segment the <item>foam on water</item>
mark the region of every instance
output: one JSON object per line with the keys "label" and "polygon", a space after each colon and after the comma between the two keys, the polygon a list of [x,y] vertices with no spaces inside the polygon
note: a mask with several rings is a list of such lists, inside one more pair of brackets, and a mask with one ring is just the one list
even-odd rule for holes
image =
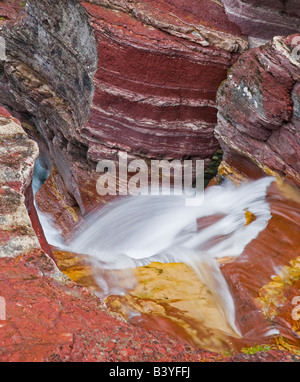
{"label": "foam on water", "polygon": [[[204,256],[212,258],[240,255],[247,244],[257,236],[259,232],[265,228],[270,218],[269,206],[265,199],[267,189],[274,178],[263,178],[263,179],[237,187],[228,182],[218,186],[212,187],[206,190],[203,205],[191,208],[185,204],[186,196],[141,196],[129,197],[115,202],[88,216],[86,224],[78,234],[69,249],[78,253],[85,253],[102,261],[110,267],[117,268],[145,265],[152,261],[168,262],[173,261],[181,261],[192,256],[198,259]],[[196,220],[210,216],[224,216],[213,224],[199,231]],[[250,211],[257,219],[250,224],[246,226],[245,211]]]}
{"label": "foam on water", "polygon": [[[100,269],[127,269],[146,265],[153,261],[162,262],[184,262],[193,268],[199,277],[209,288],[214,295],[220,308],[231,327],[239,334],[239,331],[235,324],[235,310],[233,300],[216,259],[227,256],[239,256],[247,245],[266,227],[271,216],[270,209],[265,197],[268,186],[273,182],[273,178],[268,177],[236,187],[229,182],[225,182],[221,185],[212,187],[206,190],[203,204],[199,206],[187,206],[185,196],[135,196],[118,200],[87,216],[86,223],[79,231],[72,243],[68,245],[64,243],[58,230],[47,216],[38,211],[41,222],[47,239],[50,244],[68,251],[81,254],[89,255],[91,263]],[[197,219],[218,216],[218,221],[198,231]],[[246,225],[245,211],[250,211],[256,218],[251,224]],[[110,285],[106,287],[108,295],[114,286]]]}

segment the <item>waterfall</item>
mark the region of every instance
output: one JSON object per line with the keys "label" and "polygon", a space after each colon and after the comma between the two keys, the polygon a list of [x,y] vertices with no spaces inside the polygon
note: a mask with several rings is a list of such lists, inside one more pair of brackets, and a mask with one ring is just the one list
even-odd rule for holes
{"label": "waterfall", "polygon": [[[262,179],[236,186],[227,180],[220,185],[206,188],[202,205],[192,207],[187,205],[185,196],[166,195],[146,196],[133,196],[117,200],[86,216],[86,221],[76,234],[74,240],[69,244],[64,243],[59,231],[51,221],[48,216],[38,211],[42,226],[49,244],[70,252],[88,255],[92,264],[99,269],[130,269],[148,264],[153,261],[160,262],[183,262],[193,268],[201,281],[205,283],[214,295],[219,306],[231,327],[239,334],[239,330],[235,324],[235,309],[232,297],[226,282],[221,272],[217,259],[228,256],[233,257],[239,256],[247,245],[266,227],[271,216],[269,205],[266,201],[266,194],[268,187],[274,180],[271,176]],[[255,218],[247,225],[245,214],[248,210]],[[114,286],[109,284],[106,289],[108,295]],[[209,223],[201,227],[201,219],[206,219]],[[99,279],[99,283],[104,281]]]}

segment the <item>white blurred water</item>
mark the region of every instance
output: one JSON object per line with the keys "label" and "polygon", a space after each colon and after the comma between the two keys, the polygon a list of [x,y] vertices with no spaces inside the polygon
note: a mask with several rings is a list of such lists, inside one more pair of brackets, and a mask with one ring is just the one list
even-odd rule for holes
{"label": "white blurred water", "polygon": [[[239,334],[239,331],[235,324],[235,309],[232,297],[225,280],[220,270],[217,258],[229,256],[239,256],[247,245],[266,227],[271,216],[269,206],[266,200],[267,188],[275,179],[269,177],[253,182],[243,184],[238,187],[229,182],[206,189],[202,206],[187,207],[185,196],[136,196],[118,200],[87,216],[85,225],[78,231],[72,243],[68,245],[64,243],[59,231],[48,216],[39,212],[39,217],[49,244],[74,253],[89,255],[91,263],[100,269],[128,269],[148,264],[153,261],[162,262],[184,262],[193,268],[201,280],[209,287],[231,327]],[[219,216],[218,221],[198,231],[197,219]],[[251,224],[246,225],[245,211],[249,211],[257,217]],[[108,285],[107,294],[113,289],[114,285]],[[40,176],[42,171],[40,167]]]}
{"label": "white blurred water", "polygon": [[[265,178],[258,181],[242,185],[237,187],[229,182],[207,189],[201,206],[188,207],[185,202],[185,196],[138,196],[126,198],[115,202],[88,216],[86,224],[69,247],[73,251],[79,253],[87,253],[93,257],[100,259],[111,267],[121,268],[133,265],[138,266],[147,264],[152,261],[168,262],[173,261],[182,261],[182,257],[190,257],[193,251],[196,258],[203,256],[214,258],[240,255],[248,243],[257,236],[259,232],[265,228],[270,217],[269,204],[265,201],[266,191],[274,178]],[[199,231],[197,227],[197,219],[215,215],[225,215],[222,219]],[[256,220],[246,226],[245,211],[250,211],[256,216]],[[181,249],[185,249],[190,254],[186,256]],[[213,245],[214,239],[218,239],[217,243]]]}

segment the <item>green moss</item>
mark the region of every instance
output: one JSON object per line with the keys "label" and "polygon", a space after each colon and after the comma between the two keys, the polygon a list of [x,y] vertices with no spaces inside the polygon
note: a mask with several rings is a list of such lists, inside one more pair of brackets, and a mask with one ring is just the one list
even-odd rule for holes
{"label": "green moss", "polygon": [[254,354],[258,352],[264,351],[264,352],[272,350],[276,348],[274,345],[255,345],[255,346],[247,348],[242,348],[241,351],[242,353],[247,354]]}
{"label": "green moss", "polygon": [[236,350],[234,349],[230,349],[232,350],[226,350],[224,353],[225,356],[229,356],[230,357],[234,355],[235,353],[236,355]]}

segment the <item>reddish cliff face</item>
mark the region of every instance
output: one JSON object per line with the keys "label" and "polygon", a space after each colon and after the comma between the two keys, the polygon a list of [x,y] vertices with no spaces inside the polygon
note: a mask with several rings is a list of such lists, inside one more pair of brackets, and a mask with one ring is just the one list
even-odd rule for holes
{"label": "reddish cliff face", "polygon": [[176,158],[191,157],[209,158],[218,147],[218,143],[212,136],[216,121],[215,97],[217,88],[226,75],[226,71],[234,61],[236,56],[232,52],[244,50],[246,46],[245,42],[240,36],[238,28],[228,22],[223,9],[218,4],[211,2],[191,2],[185,5],[177,1],[149,1],[135,2],[97,1],[92,4],[85,2],[81,3],[91,16],[98,48],[98,69],[95,76],[95,94],[88,124],[83,127],[82,132],[89,140],[88,157],[96,162],[103,157],[108,149],[127,151],[142,157]]}
{"label": "reddish cliff face", "polygon": [[242,255],[227,264],[221,265],[221,269],[230,289],[235,302],[236,312],[236,319],[243,337],[244,344],[263,343],[271,339],[280,346],[292,350],[299,355],[299,320],[292,314],[296,304],[292,300],[299,295],[300,230],[300,193],[294,189],[280,182],[276,186],[275,182],[269,187],[266,200],[270,204],[271,218],[267,226],[245,249]]}
{"label": "reddish cliff face", "polygon": [[68,192],[75,197],[79,206],[84,210],[84,203],[78,184],[85,186],[79,174],[86,174],[83,178],[87,179],[91,166],[86,157],[88,142],[79,134],[80,127],[88,121],[90,105],[93,98],[93,76],[97,68],[97,51],[92,27],[89,25],[86,12],[76,1],[62,1],[58,2],[46,1],[41,2],[33,0],[27,3],[26,7],[15,21],[6,23],[3,27],[2,34],[6,43],[6,57],[1,63],[1,102],[9,107],[23,117],[32,119],[46,142],[50,151],[51,155],[64,179]]}
{"label": "reddish cliff face", "polygon": [[243,33],[256,39],[261,40],[269,40],[276,36],[282,36],[297,33],[300,28],[300,13],[299,2],[295,0],[222,0],[226,10],[229,20],[239,25]]}
{"label": "reddish cliff face", "polygon": [[271,175],[277,177],[278,185],[270,187],[267,199],[270,204],[272,217],[266,229],[247,246],[243,254],[234,261],[223,266],[222,270],[234,297],[237,309],[237,318],[246,341],[255,334],[264,338],[270,329],[270,333],[275,334],[277,343],[299,353],[299,321],[293,317],[293,299],[299,295],[299,268],[300,196],[299,192],[300,180],[300,155],[299,82],[300,78],[299,45],[299,34],[287,37],[276,37],[267,44],[244,53],[228,73],[228,78],[219,89],[217,97],[218,109],[218,125],[216,129],[216,135],[224,151],[223,162],[219,169],[220,174],[237,182]]}
{"label": "reddish cliff face", "polygon": [[[47,144],[56,167],[37,199],[45,210],[50,209],[66,232],[79,218],[79,207],[83,213],[101,200],[96,193],[95,165],[99,159],[109,158],[115,160],[119,151],[129,152],[131,158],[177,158],[192,157],[209,158],[219,144],[212,134],[216,121],[215,94],[228,69],[247,45],[238,28],[227,20],[223,8],[215,1],[134,1],[96,0],[92,2],[31,0],[15,22],[6,24],[3,29],[7,47],[6,56],[0,63],[1,100],[23,119],[32,118]],[[134,328],[108,315],[98,298],[60,273],[45,251],[51,254],[38,223],[30,188],[34,163],[38,154],[37,145],[26,136],[19,122],[4,109],[0,107],[0,213],[0,291],[6,303],[6,319],[0,325],[1,361],[227,361],[228,357],[194,348],[160,333]],[[299,95],[298,36],[276,39],[265,46],[245,53],[233,67],[218,93],[219,114],[216,134],[225,152],[222,170],[230,176],[254,178],[268,173],[279,175],[293,184],[300,185],[299,172]],[[272,216],[267,228],[248,246],[240,257],[220,265],[234,298],[238,323],[247,345],[270,340],[298,354],[299,324],[292,314],[299,288],[299,250],[300,196],[289,189],[273,184],[268,193]],[[261,15],[244,24],[251,36],[266,38],[273,33],[273,24],[264,18],[260,3],[248,0],[247,7]],[[284,10],[279,2],[268,2],[277,27],[283,23],[275,18],[284,11],[290,27],[294,31],[294,19],[300,15],[292,2],[285,2]],[[254,355],[236,355],[230,361],[290,360],[299,358],[276,351]],[[15,19],[20,2],[6,0],[0,5],[4,19]],[[261,19],[269,27],[261,31]],[[242,13],[234,20],[239,23]]]}
{"label": "reddish cliff face", "polygon": [[1,26],[8,20],[12,20],[16,18],[20,10],[25,7],[25,5],[26,1],[7,0],[3,0],[2,2],[1,0],[0,11],[0,26]]}
{"label": "reddish cliff face", "polygon": [[182,342],[173,340],[163,333],[149,332],[135,328],[107,314],[101,300],[86,289],[74,283],[60,272],[51,258],[42,251],[37,235],[36,229],[25,205],[32,178],[35,161],[38,155],[38,145],[28,138],[18,120],[12,117],[8,111],[0,107],[0,276],[1,313],[0,318],[0,360],[17,362],[56,361],[183,361],[227,360],[226,358],[214,353],[195,349]]}
{"label": "reddish cliff face", "polygon": [[3,90],[0,101],[22,115],[31,117],[47,143],[55,165],[66,186],[67,191],[75,201],[82,213],[87,211],[104,200],[96,192],[96,164],[101,159],[117,159],[118,152],[128,152],[132,158],[165,158],[169,159],[198,158],[209,159],[219,145],[213,134],[217,118],[215,99],[217,88],[225,77],[228,69],[236,60],[240,52],[247,48],[247,42],[236,25],[229,22],[221,5],[214,1],[191,2],[185,3],[173,1],[119,2],[111,1],[81,2],[63,0],[59,2],[31,0],[18,20],[3,27],[3,35],[6,41],[7,57],[2,63],[1,86]]}
{"label": "reddish cliff face", "polygon": [[300,88],[299,35],[293,35],[285,38],[277,37],[264,46],[246,52],[230,70],[227,81],[223,83],[219,90],[217,98],[219,111],[218,116],[218,125],[216,129],[216,135],[225,152],[224,160],[227,164],[244,173],[258,173],[278,174],[290,183],[300,186],[300,111],[299,107]]}
{"label": "reddish cliff face", "polygon": [[28,251],[36,249],[39,245],[26,210],[25,203],[25,196],[29,196],[31,183],[35,161],[38,155],[38,148],[34,141],[29,140],[27,136],[23,130],[19,121],[11,116],[12,115],[0,105],[0,141],[1,145],[0,176],[0,213],[1,217],[0,238],[0,256],[12,257],[17,256],[24,250]]}

